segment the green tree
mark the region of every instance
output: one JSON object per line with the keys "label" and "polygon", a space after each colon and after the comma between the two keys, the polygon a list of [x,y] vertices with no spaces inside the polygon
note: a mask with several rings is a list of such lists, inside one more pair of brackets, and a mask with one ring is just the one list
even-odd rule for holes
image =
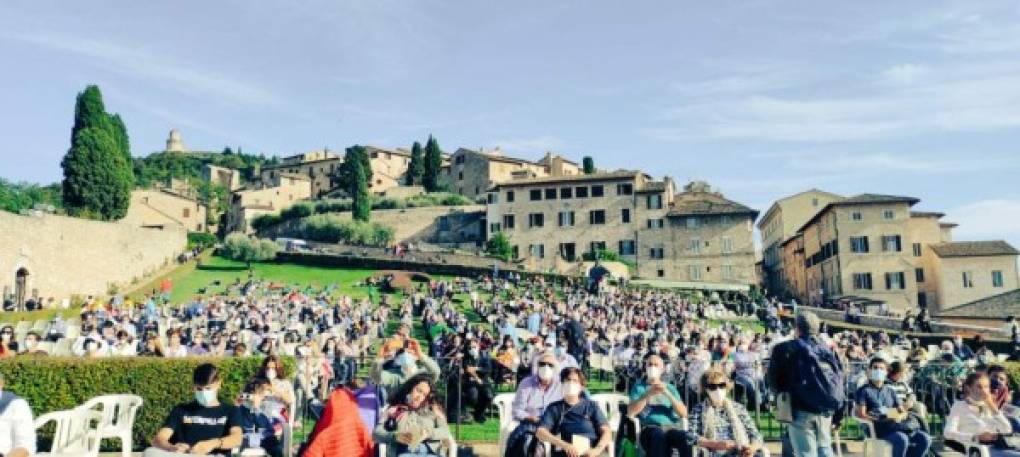
{"label": "green tree", "polygon": [[592,174],[596,171],[593,158],[590,156],[584,156],[583,159],[583,173],[588,175]]}
{"label": "green tree", "polygon": [[370,221],[370,217],[372,202],[369,194],[364,165],[359,161],[352,161],[353,175],[353,186],[351,190],[352,202],[352,217],[356,220],[366,222]]}
{"label": "green tree", "polygon": [[124,217],[129,204],[133,181],[131,171],[123,156],[106,130],[99,128],[86,128],[77,133],[73,145],[63,159],[61,165],[64,171],[63,190],[64,203],[71,214],[86,217],[108,220],[116,220]]}
{"label": "green tree", "polygon": [[116,221],[126,214],[130,200],[130,193],[134,186],[134,173],[126,127],[119,116],[106,113],[100,90],[96,85],[88,85],[76,98],[75,115],[71,138],[71,147],[61,163],[64,173],[62,186],[63,198],[70,214]]}
{"label": "green tree", "polygon": [[505,261],[510,261],[512,257],[513,249],[510,243],[509,237],[501,232],[491,237],[486,244],[486,252],[491,256],[496,257]]}
{"label": "green tree", "polygon": [[424,167],[423,174],[422,183],[427,192],[434,192],[440,190],[439,177],[442,165],[442,153],[437,141],[434,137],[430,135],[425,147]]}
{"label": "green tree", "polygon": [[412,146],[410,163],[407,171],[405,184],[409,186],[421,183],[424,174],[425,166],[421,144],[417,141],[415,141]]}
{"label": "green tree", "polygon": [[353,163],[360,163],[364,174],[366,183],[371,182],[373,176],[369,154],[363,146],[356,145],[346,149],[343,160],[335,174],[334,181],[334,186],[344,189],[351,197],[357,184],[355,180]]}
{"label": "green tree", "polygon": [[250,271],[252,262],[257,262],[275,259],[278,249],[277,245],[271,241],[267,240],[250,237],[241,233],[232,233],[226,237],[223,246],[222,252],[224,256],[230,259],[246,262],[248,268]]}

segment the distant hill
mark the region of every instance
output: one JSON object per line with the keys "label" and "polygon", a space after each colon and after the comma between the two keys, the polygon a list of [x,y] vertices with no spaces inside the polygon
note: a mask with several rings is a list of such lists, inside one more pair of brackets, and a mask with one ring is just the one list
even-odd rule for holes
{"label": "distant hill", "polygon": [[145,157],[134,157],[134,170],[137,187],[148,187],[156,183],[165,183],[172,179],[187,179],[194,182],[201,181],[204,164],[209,164],[236,169],[241,172],[242,182],[247,182],[257,177],[258,170],[261,166],[278,163],[276,157],[268,158],[264,155],[237,153],[225,148],[224,152],[191,152],[187,153],[171,152],[157,152]]}

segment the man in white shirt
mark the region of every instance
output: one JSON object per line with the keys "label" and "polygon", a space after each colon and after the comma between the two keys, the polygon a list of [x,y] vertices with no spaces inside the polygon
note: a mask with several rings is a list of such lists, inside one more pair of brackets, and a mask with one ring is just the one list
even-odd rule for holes
{"label": "man in white shirt", "polygon": [[0,374],[0,455],[7,457],[28,457],[34,454],[36,440],[32,412],[27,402],[14,394],[4,390],[5,382],[2,372]]}

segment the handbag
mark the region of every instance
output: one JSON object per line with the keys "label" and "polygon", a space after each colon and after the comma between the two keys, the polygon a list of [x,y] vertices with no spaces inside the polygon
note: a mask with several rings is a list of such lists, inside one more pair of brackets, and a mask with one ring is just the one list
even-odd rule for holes
{"label": "handbag", "polygon": [[792,398],[790,392],[781,392],[777,394],[774,415],[775,419],[779,422],[788,423],[792,423],[793,419]]}

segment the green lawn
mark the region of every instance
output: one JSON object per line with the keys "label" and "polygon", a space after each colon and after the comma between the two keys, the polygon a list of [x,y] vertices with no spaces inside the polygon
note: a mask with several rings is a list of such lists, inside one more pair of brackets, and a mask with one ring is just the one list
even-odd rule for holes
{"label": "green lawn", "polygon": [[[318,290],[330,285],[337,285],[334,294],[350,295],[354,298],[362,298],[369,295],[369,287],[354,287],[355,283],[360,282],[371,276],[376,270],[367,269],[329,268],[287,264],[265,263],[253,263],[252,270],[254,277],[301,288],[309,287]],[[203,260],[203,265],[199,269],[179,271],[169,275],[173,282],[173,289],[170,301],[175,304],[183,303],[197,295],[200,289],[205,288],[207,294],[224,292],[229,285],[247,280],[249,273],[244,263],[211,256]],[[220,281],[219,287],[212,284],[216,281]]]}

